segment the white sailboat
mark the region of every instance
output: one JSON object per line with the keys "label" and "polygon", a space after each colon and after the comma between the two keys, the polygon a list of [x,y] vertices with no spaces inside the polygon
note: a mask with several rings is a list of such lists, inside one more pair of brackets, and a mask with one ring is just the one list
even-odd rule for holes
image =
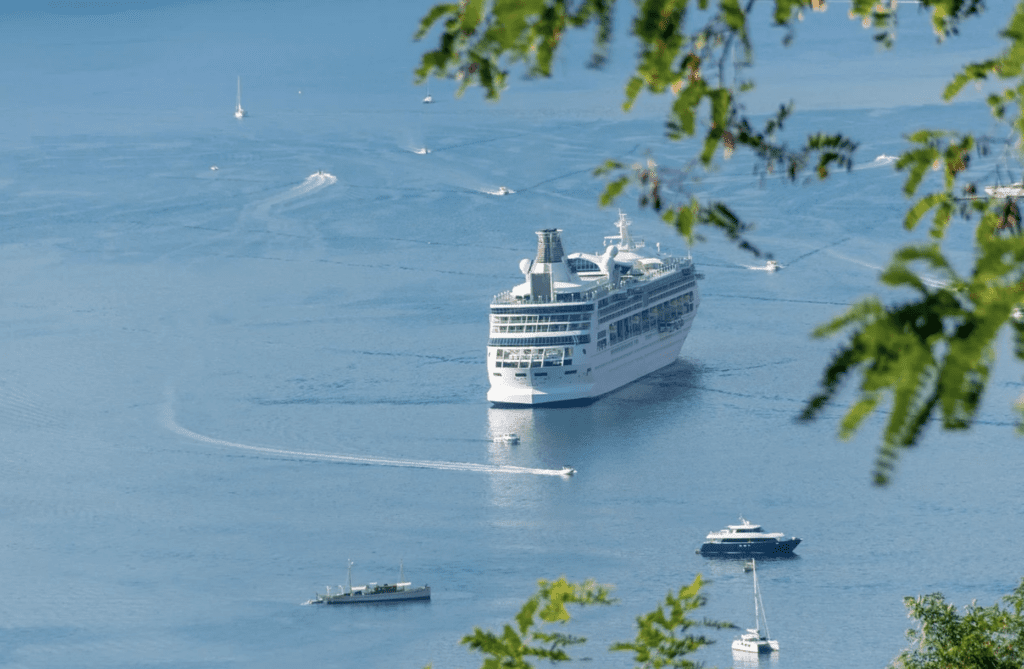
{"label": "white sailboat", "polygon": [[[732,650],[736,651],[756,653],[769,653],[780,650],[777,640],[771,640],[756,574],[756,562],[752,559],[750,564],[753,575],[755,614],[755,627],[750,629],[732,642]],[[763,622],[763,632],[760,628]]]}
{"label": "white sailboat", "polygon": [[241,119],[247,115],[247,112],[243,108],[241,104],[240,79],[240,75],[238,78],[237,89],[236,109],[234,115],[237,119]]}

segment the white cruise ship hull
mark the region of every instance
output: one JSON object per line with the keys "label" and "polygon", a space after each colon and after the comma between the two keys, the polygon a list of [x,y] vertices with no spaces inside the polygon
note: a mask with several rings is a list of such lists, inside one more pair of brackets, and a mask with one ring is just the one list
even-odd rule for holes
{"label": "white cruise ship hull", "polygon": [[[693,321],[692,314],[678,330],[665,333],[647,333],[585,359],[571,376],[564,375],[569,369],[552,372],[550,368],[535,368],[531,370],[522,370],[523,376],[505,373],[500,379],[492,377],[487,400],[500,405],[535,405],[578,402],[596,399],[675,362],[688,335]],[[538,376],[538,372],[548,375]]]}

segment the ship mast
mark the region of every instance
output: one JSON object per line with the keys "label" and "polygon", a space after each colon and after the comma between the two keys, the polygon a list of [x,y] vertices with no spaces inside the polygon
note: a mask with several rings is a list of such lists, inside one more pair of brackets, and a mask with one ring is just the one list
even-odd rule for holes
{"label": "ship mast", "polygon": [[[766,616],[761,598],[759,587],[756,574],[756,562],[752,558],[752,569],[754,582],[755,604],[755,625],[758,630],[759,635],[766,639],[771,639]],[[759,629],[762,622],[763,621],[765,629],[762,635]]]}

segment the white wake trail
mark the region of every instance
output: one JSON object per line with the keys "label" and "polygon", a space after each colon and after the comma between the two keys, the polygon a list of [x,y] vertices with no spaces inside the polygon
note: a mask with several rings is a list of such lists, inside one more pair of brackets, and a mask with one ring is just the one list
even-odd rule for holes
{"label": "white wake trail", "polygon": [[544,476],[568,476],[567,471],[503,465],[490,465],[441,461],[383,458],[367,456],[356,456],[309,452],[255,446],[214,438],[191,431],[177,423],[171,405],[166,405],[164,412],[164,424],[172,432],[200,442],[272,455],[319,461],[366,465],[474,472],[497,474],[510,474]]}
{"label": "white wake trail", "polygon": [[337,177],[322,171],[309,176],[301,183],[284,192],[266,199],[256,204],[253,211],[261,217],[268,217],[271,208],[277,207],[297,198],[310,194],[337,182]]}

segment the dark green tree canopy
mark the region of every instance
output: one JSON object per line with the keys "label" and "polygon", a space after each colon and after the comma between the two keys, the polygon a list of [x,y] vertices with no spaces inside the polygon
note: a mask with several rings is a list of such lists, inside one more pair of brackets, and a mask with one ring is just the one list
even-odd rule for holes
{"label": "dark green tree canopy", "polygon": [[1005,608],[996,604],[990,607],[979,606],[974,602],[964,608],[961,614],[953,604],[947,603],[941,593],[904,598],[910,617],[918,621],[918,626],[906,632],[911,645],[890,666],[894,669],[943,669],[947,667],[962,669],[1018,669],[1024,665],[1024,579],[1012,593],[1004,597]]}

